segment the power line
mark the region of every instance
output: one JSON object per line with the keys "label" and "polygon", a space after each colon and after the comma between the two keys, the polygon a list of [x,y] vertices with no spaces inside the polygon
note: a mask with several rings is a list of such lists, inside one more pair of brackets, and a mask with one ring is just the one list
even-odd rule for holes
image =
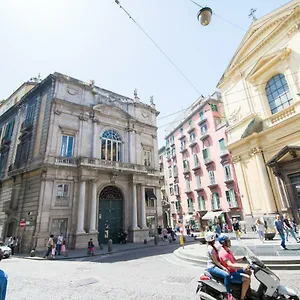
{"label": "power line", "polygon": [[[256,85],[248,86],[245,88],[238,90],[234,92],[229,93],[224,96],[228,97],[227,96],[239,93],[243,91],[248,91],[251,89],[249,88],[254,88],[264,84],[268,83],[269,80],[267,81]],[[244,101],[245,100],[251,99],[257,96],[263,95],[266,93],[264,92],[253,96],[251,96],[234,101],[230,103],[225,103],[222,101],[224,106],[226,106],[228,107],[233,104]],[[158,119],[159,120],[164,119],[172,115],[185,111],[189,109],[191,105],[185,109],[166,115]],[[285,77],[292,76],[300,73],[300,71],[298,71],[293,73],[285,75]],[[294,86],[295,86],[298,84],[300,84],[300,82],[296,82],[288,85],[289,87]],[[168,124],[164,125],[167,126],[167,125]],[[299,94],[298,96],[300,96]]]}
{"label": "power line", "polygon": [[126,14],[138,27],[148,38],[156,47],[165,57],[175,68],[182,76],[193,88],[199,95],[201,94],[199,90],[196,87],[181,70],[173,61],[151,37],[142,27],[130,14],[125,8],[121,5],[119,0],[115,0],[115,2]]}

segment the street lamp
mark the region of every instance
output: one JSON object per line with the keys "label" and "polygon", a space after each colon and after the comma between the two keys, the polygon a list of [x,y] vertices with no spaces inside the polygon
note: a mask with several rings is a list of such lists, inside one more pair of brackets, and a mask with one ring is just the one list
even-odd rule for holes
{"label": "street lamp", "polygon": [[198,13],[197,18],[201,24],[201,25],[206,26],[210,24],[212,16],[212,9],[208,7],[202,7]]}

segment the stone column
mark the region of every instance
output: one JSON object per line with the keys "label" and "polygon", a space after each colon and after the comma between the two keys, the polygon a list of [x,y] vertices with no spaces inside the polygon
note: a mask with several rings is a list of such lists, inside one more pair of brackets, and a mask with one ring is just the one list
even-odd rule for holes
{"label": "stone column", "polygon": [[132,204],[132,229],[136,229],[138,228],[137,223],[137,192],[136,185],[137,184],[133,183],[133,187]]}
{"label": "stone column", "polygon": [[147,228],[146,219],[145,202],[145,188],[142,184],[141,189],[141,203],[140,207],[141,221],[140,227],[143,229],[146,229]]}
{"label": "stone column", "polygon": [[287,204],[287,195],[285,189],[284,183],[281,177],[281,173],[276,171],[275,171],[272,173],[276,176],[275,177],[277,184],[279,192],[279,194],[281,202],[282,210],[287,210],[288,205]]}
{"label": "stone column", "polygon": [[92,192],[90,210],[90,220],[89,233],[92,233],[97,232],[96,227],[96,219],[97,211],[96,213],[97,205],[97,186],[96,182],[93,181],[92,184]]}
{"label": "stone column", "polygon": [[84,224],[85,206],[85,201],[86,187],[86,183],[85,181],[81,181],[80,183],[79,198],[78,209],[77,228],[77,233],[85,233],[84,228]]}
{"label": "stone column", "polygon": [[[265,202],[267,207],[267,212],[265,213],[273,213],[277,210],[274,207],[274,199],[270,182],[269,178],[264,161],[262,154],[262,150],[258,148],[254,148],[251,154],[254,155],[256,160],[260,181],[262,183],[262,187],[264,199]],[[252,175],[255,176],[255,174]]]}
{"label": "stone column", "polygon": [[92,148],[93,146],[92,151],[92,158],[96,158],[97,156],[97,147],[100,145],[98,145],[97,128],[98,121],[97,118],[94,118],[93,121],[93,143]]}

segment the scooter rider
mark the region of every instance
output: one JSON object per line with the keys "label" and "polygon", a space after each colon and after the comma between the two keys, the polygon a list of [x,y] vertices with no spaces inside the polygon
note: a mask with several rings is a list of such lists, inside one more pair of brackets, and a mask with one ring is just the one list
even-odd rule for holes
{"label": "scooter rider", "polygon": [[219,252],[219,258],[222,265],[230,272],[231,276],[231,283],[238,283],[242,284],[241,300],[245,299],[248,290],[250,286],[250,279],[251,273],[249,265],[241,263],[243,259],[236,259],[233,254],[231,250],[230,251],[231,243],[230,238],[226,235],[222,235],[217,239],[222,246]]}
{"label": "scooter rider", "polygon": [[233,299],[231,294],[230,285],[230,277],[231,277],[230,273],[220,262],[218,256],[218,252],[214,244],[215,244],[215,240],[216,236],[215,233],[210,232],[206,232],[205,239],[207,243],[207,255],[208,259],[207,264],[207,271],[211,274],[218,277],[222,278],[224,280],[224,284],[227,292],[227,298],[228,300],[232,300]]}

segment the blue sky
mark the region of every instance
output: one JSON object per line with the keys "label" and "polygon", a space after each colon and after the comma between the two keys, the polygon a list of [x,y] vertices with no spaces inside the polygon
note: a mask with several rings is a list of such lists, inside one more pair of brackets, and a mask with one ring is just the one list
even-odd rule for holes
{"label": "blue sky", "polygon": [[[0,83],[0,99],[6,98],[23,82],[40,73],[43,78],[55,71],[67,74],[84,81],[95,80],[98,86],[132,97],[134,89],[137,88],[139,96],[143,102],[149,103],[150,96],[154,94],[154,102],[161,113],[159,118],[186,108],[200,96],[185,80],[145,36],[140,30],[122,11],[113,0],[53,0],[49,1],[33,0],[0,0]],[[119,0],[122,4],[168,55],[203,95],[212,94],[218,81],[243,37],[245,32],[214,16],[211,24],[206,27],[200,26],[196,18],[198,7],[188,0]],[[260,17],[290,1],[284,0],[210,0],[206,2],[195,0],[201,5],[209,5],[215,13],[247,30],[252,21],[247,17],[251,8],[257,8],[256,16]],[[159,141],[162,146],[166,128],[164,125],[172,121],[176,115],[159,120]]]}

